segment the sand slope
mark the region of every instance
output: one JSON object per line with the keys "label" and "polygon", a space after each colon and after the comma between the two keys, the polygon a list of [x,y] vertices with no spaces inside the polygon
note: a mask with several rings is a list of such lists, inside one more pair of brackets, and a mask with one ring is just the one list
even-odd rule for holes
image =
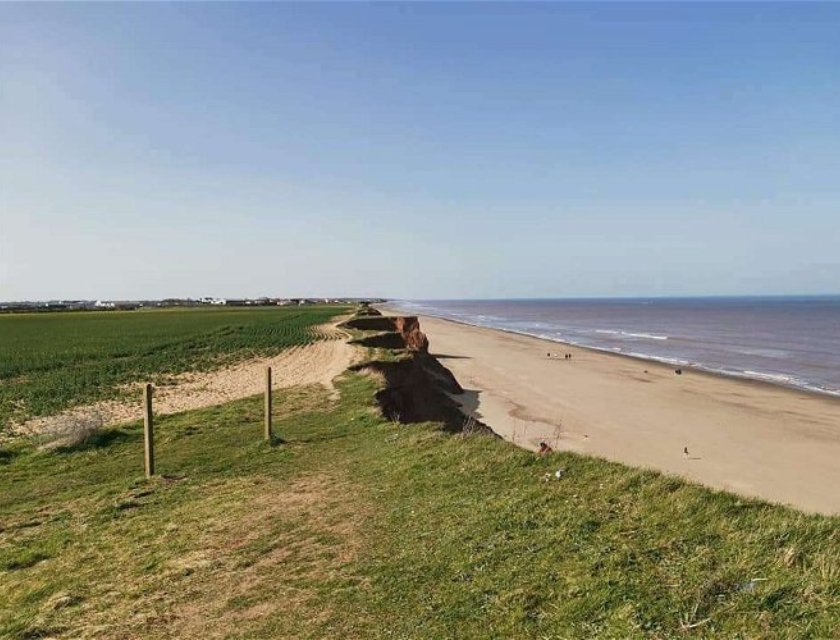
{"label": "sand slope", "polygon": [[[680,475],[707,485],[823,513],[840,513],[840,400],[804,393],[764,384],[725,378],[685,369],[682,376],[675,375],[672,367],[573,347],[539,339],[424,317],[420,327],[429,336],[431,353],[442,356],[441,363],[450,368],[467,391],[462,403],[502,436],[532,450],[546,439],[554,446]],[[572,360],[564,360],[563,353],[573,353]],[[547,358],[549,350],[560,357]]]}
{"label": "sand slope", "polygon": [[[304,346],[293,347],[271,357],[249,359],[215,371],[178,375],[176,384],[155,388],[154,408],[155,414],[170,414],[224,403],[264,392],[265,366],[272,366],[273,389],[281,389],[299,385],[322,384],[331,389],[333,380],[351,366],[360,350],[346,341],[347,335],[331,326],[318,327],[317,333],[326,339]],[[16,430],[24,434],[35,434],[49,430],[50,425],[68,415],[96,415],[106,425],[142,420],[141,390],[137,385],[137,402],[106,401],[75,408],[59,415],[30,420]]]}

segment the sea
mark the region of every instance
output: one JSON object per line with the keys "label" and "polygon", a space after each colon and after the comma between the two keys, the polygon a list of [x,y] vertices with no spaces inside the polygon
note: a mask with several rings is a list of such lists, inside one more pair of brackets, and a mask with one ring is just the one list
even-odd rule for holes
{"label": "sea", "polygon": [[829,395],[840,397],[840,296],[811,297],[642,298],[608,299],[431,300],[390,302],[389,306],[408,314],[435,316],[467,324],[498,329],[633,357],[664,362],[680,367],[692,367],[730,376],[752,379]]}

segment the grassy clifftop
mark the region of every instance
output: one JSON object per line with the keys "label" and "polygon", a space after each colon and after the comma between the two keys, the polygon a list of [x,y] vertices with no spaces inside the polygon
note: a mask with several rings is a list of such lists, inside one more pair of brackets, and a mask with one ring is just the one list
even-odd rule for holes
{"label": "grassy clifftop", "polygon": [[491,437],[446,435],[433,424],[404,426],[382,420],[374,406],[375,379],[350,372],[341,383],[340,401],[318,386],[275,393],[275,427],[285,444],[261,443],[261,402],[257,397],[159,420],[158,479],[142,480],[142,433],[138,424],[106,432],[80,450],[39,452],[20,442],[0,456],[0,637],[502,637],[832,637],[840,626],[840,519],[815,516],[703,489],[672,478],[570,453],[540,458]]}

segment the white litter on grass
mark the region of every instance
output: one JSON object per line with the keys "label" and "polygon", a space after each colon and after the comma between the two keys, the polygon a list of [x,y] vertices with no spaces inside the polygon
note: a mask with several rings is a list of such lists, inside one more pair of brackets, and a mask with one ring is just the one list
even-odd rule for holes
{"label": "white litter on grass", "polygon": [[759,583],[768,580],[767,578],[754,578],[739,585],[739,589],[742,591],[750,592],[754,590]]}
{"label": "white litter on grass", "polygon": [[564,473],[562,469],[561,470],[557,470],[554,475],[557,479],[558,480],[562,479]]}

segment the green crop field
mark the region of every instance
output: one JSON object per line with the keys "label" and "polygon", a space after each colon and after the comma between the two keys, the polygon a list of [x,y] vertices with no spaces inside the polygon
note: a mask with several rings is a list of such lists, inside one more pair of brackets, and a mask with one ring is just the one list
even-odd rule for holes
{"label": "green crop field", "polygon": [[10,421],[51,414],[76,405],[118,396],[122,385],[141,380],[158,380],[166,376],[187,371],[214,368],[232,360],[253,355],[268,355],[294,345],[305,344],[317,338],[312,328],[345,311],[346,307],[315,306],[299,308],[269,307],[257,308],[148,310],[144,311],[0,315],[0,433]]}

